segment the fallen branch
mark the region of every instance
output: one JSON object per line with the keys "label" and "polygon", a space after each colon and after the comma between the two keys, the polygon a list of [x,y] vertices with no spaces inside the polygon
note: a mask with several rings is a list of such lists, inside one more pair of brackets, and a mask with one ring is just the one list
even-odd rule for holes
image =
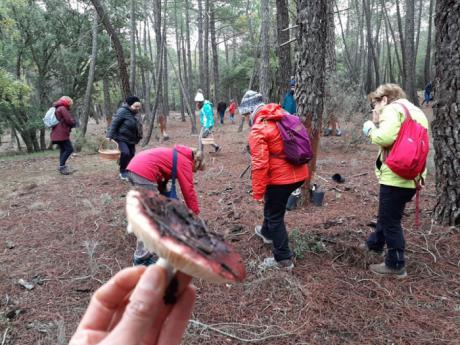
{"label": "fallen branch", "polygon": [[297,38],[294,38],[290,40],[281,44],[280,43],[280,47],[282,47],[291,43],[297,40]]}
{"label": "fallen branch", "polygon": [[363,176],[368,174],[368,172],[363,172],[365,173],[355,174],[357,175],[352,175],[351,178],[353,178]]}
{"label": "fallen branch", "polygon": [[10,328],[8,327],[7,327],[4,333],[2,338],[2,342],[1,345],[4,345],[6,341],[7,334]]}
{"label": "fallen branch", "polygon": [[274,335],[269,335],[256,338],[243,338],[231,333],[222,330],[214,326],[232,326],[239,325],[259,328],[264,327],[265,329],[261,334],[266,333],[271,327],[275,328],[279,330],[280,328],[276,326],[260,326],[247,325],[236,323],[224,323],[213,325],[208,325],[196,320],[189,320],[189,322],[195,326],[201,327],[206,330],[210,330],[230,338],[243,342],[248,343],[252,343],[264,341],[270,339],[278,338],[287,336],[296,334],[295,333],[289,332],[284,331],[283,333],[279,333]]}

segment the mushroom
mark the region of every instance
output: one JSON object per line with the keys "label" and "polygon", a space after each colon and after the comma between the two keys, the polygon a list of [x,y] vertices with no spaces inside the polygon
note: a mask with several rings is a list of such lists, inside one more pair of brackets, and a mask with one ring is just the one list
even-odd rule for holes
{"label": "mushroom", "polygon": [[193,277],[207,280],[213,282],[242,282],[246,275],[244,264],[241,257],[232,246],[226,243],[221,235],[209,231],[202,219],[195,215],[180,201],[167,198],[153,191],[137,189],[129,191],[126,198],[126,205],[128,224],[128,232],[132,232],[143,242],[145,247],[159,256],[158,264],[166,268],[171,279],[175,269]]}

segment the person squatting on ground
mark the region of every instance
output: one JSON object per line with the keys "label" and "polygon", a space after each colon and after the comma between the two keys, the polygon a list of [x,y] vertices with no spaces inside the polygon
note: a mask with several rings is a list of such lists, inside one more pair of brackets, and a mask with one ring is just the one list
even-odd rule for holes
{"label": "person squatting on ground", "polygon": [[[206,138],[212,134],[212,130],[214,126],[214,118],[213,114],[212,103],[207,100],[205,100],[203,94],[199,91],[202,91],[199,89],[195,97],[196,109],[200,111],[200,123],[201,125],[200,138]],[[220,151],[220,146],[214,143],[212,145],[216,152]]]}
{"label": "person squatting on ground", "polygon": [[232,124],[236,123],[235,122],[235,117],[236,105],[233,99],[232,100],[231,98],[230,103],[228,110],[230,115],[229,117]]}
{"label": "person squatting on ground", "polygon": [[225,112],[227,108],[227,104],[223,101],[220,101],[217,106],[217,111],[219,115],[220,119],[220,123],[223,125],[224,124],[224,120]]}
{"label": "person squatting on ground", "polygon": [[302,185],[309,175],[307,165],[293,165],[284,159],[284,143],[276,123],[286,114],[279,104],[264,104],[262,95],[249,89],[242,99],[239,109],[241,114],[250,114],[250,120],[251,128],[249,136],[249,141],[252,169],[252,197],[259,202],[264,202],[264,217],[263,224],[255,227],[255,233],[266,243],[272,245],[273,256],[265,259],[260,267],[267,268],[274,267],[292,269],[294,265],[292,260],[293,254],[289,246],[289,240],[284,221],[287,202],[291,193]]}
{"label": "person squatting on ground", "polygon": [[76,126],[76,122],[70,112],[70,109],[73,104],[73,100],[67,96],[63,96],[52,105],[56,108],[55,115],[59,123],[51,129],[50,139],[52,143],[58,145],[60,149],[59,166],[58,171],[64,175],[68,175],[71,173],[66,163],[68,159],[74,150],[70,138],[71,129]]}
{"label": "person squatting on ground", "polygon": [[[416,186],[414,181],[405,179],[394,173],[385,163],[386,158],[399,133],[401,126],[405,119],[405,113],[402,104],[407,108],[412,118],[424,128],[428,128],[428,121],[423,111],[407,100],[404,91],[397,84],[385,84],[380,86],[373,92],[369,94],[368,98],[373,108],[373,120],[365,122],[363,126],[363,133],[369,137],[372,143],[380,146],[375,171],[380,185],[378,215],[376,229],[368,238],[364,246],[370,253],[383,256],[385,244],[387,251],[384,262],[380,264],[370,265],[370,270],[377,274],[385,276],[395,276],[401,278],[406,276],[404,252],[405,252],[405,241],[401,222],[405,206],[413,197],[416,192]],[[422,173],[425,177],[426,171]]]}
{"label": "person squatting on ground", "polygon": [[[127,173],[129,181],[135,186],[150,190],[157,191],[161,194],[165,195],[167,191],[167,184],[171,179],[175,193],[175,181],[177,177],[185,203],[189,209],[197,215],[200,211],[194,186],[193,179],[193,173],[199,170],[204,170],[203,154],[195,149],[180,145],[175,145],[174,148],[159,147],[142,151],[132,159],[127,168]],[[153,255],[146,250],[142,242],[138,240],[133,261],[134,265],[148,265],[153,263],[157,260]],[[178,198],[174,195],[169,196],[173,198]]]}
{"label": "person squatting on ground", "polygon": [[143,137],[141,122],[137,115],[141,108],[141,103],[138,97],[134,96],[131,96],[125,99],[125,104],[120,107],[112,121],[110,128],[107,134],[107,137],[114,140],[118,143],[121,153],[119,161],[119,178],[128,182],[128,178],[126,169],[129,163],[135,154],[135,147]]}
{"label": "person squatting on ground", "polygon": [[87,309],[70,341],[69,345],[112,345],[116,344],[131,345],[149,344],[154,345],[179,345],[189,321],[194,306],[196,295],[194,286],[190,284],[192,278],[182,273],[175,274],[178,281],[178,300],[172,305],[166,305],[163,300],[168,284],[167,273],[164,268],[156,265],[148,267],[140,266],[127,268],[119,272],[94,293]]}

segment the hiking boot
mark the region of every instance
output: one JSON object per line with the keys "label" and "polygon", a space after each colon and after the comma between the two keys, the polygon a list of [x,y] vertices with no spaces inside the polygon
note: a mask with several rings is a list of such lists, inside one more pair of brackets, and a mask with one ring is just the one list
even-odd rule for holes
{"label": "hiking boot", "polygon": [[122,172],[119,174],[119,178],[123,181],[129,181],[128,174],[127,172]]}
{"label": "hiking boot", "polygon": [[139,258],[134,257],[133,260],[133,266],[137,266],[142,265],[147,266],[155,264],[158,259],[158,257],[154,254],[148,256],[147,257]]}
{"label": "hiking boot", "polygon": [[365,255],[376,257],[384,257],[385,255],[384,251],[383,250],[379,251],[372,250],[368,247],[366,242],[362,242],[358,247]]}
{"label": "hiking boot", "polygon": [[369,269],[374,273],[380,276],[393,277],[400,279],[405,278],[407,275],[406,269],[403,267],[399,269],[395,269],[388,267],[385,263],[382,263],[378,264],[374,264],[369,266]]}
{"label": "hiking boot", "polygon": [[63,175],[70,175],[71,173],[68,168],[67,166],[60,166],[58,169],[59,173]]}
{"label": "hiking boot", "polygon": [[269,258],[265,258],[263,262],[259,265],[259,269],[265,270],[266,269],[277,269],[292,270],[294,267],[293,261],[289,259],[278,261],[275,260],[274,257],[267,257]]}
{"label": "hiking boot", "polygon": [[255,228],[255,234],[261,238],[265,244],[272,244],[273,242],[273,241],[269,239],[262,234],[262,227],[261,225],[257,225]]}

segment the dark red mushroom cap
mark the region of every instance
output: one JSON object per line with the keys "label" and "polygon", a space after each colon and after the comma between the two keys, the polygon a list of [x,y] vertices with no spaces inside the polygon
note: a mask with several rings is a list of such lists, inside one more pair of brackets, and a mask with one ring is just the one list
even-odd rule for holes
{"label": "dark red mushroom cap", "polygon": [[131,190],[127,195],[126,202],[127,218],[131,229],[148,250],[152,251],[169,262],[174,268],[191,276],[215,282],[226,282],[243,281],[246,275],[244,264],[241,257],[230,244],[226,243],[221,235],[208,231],[206,226],[202,219],[192,213],[182,202],[167,198],[153,191],[141,190]]}

